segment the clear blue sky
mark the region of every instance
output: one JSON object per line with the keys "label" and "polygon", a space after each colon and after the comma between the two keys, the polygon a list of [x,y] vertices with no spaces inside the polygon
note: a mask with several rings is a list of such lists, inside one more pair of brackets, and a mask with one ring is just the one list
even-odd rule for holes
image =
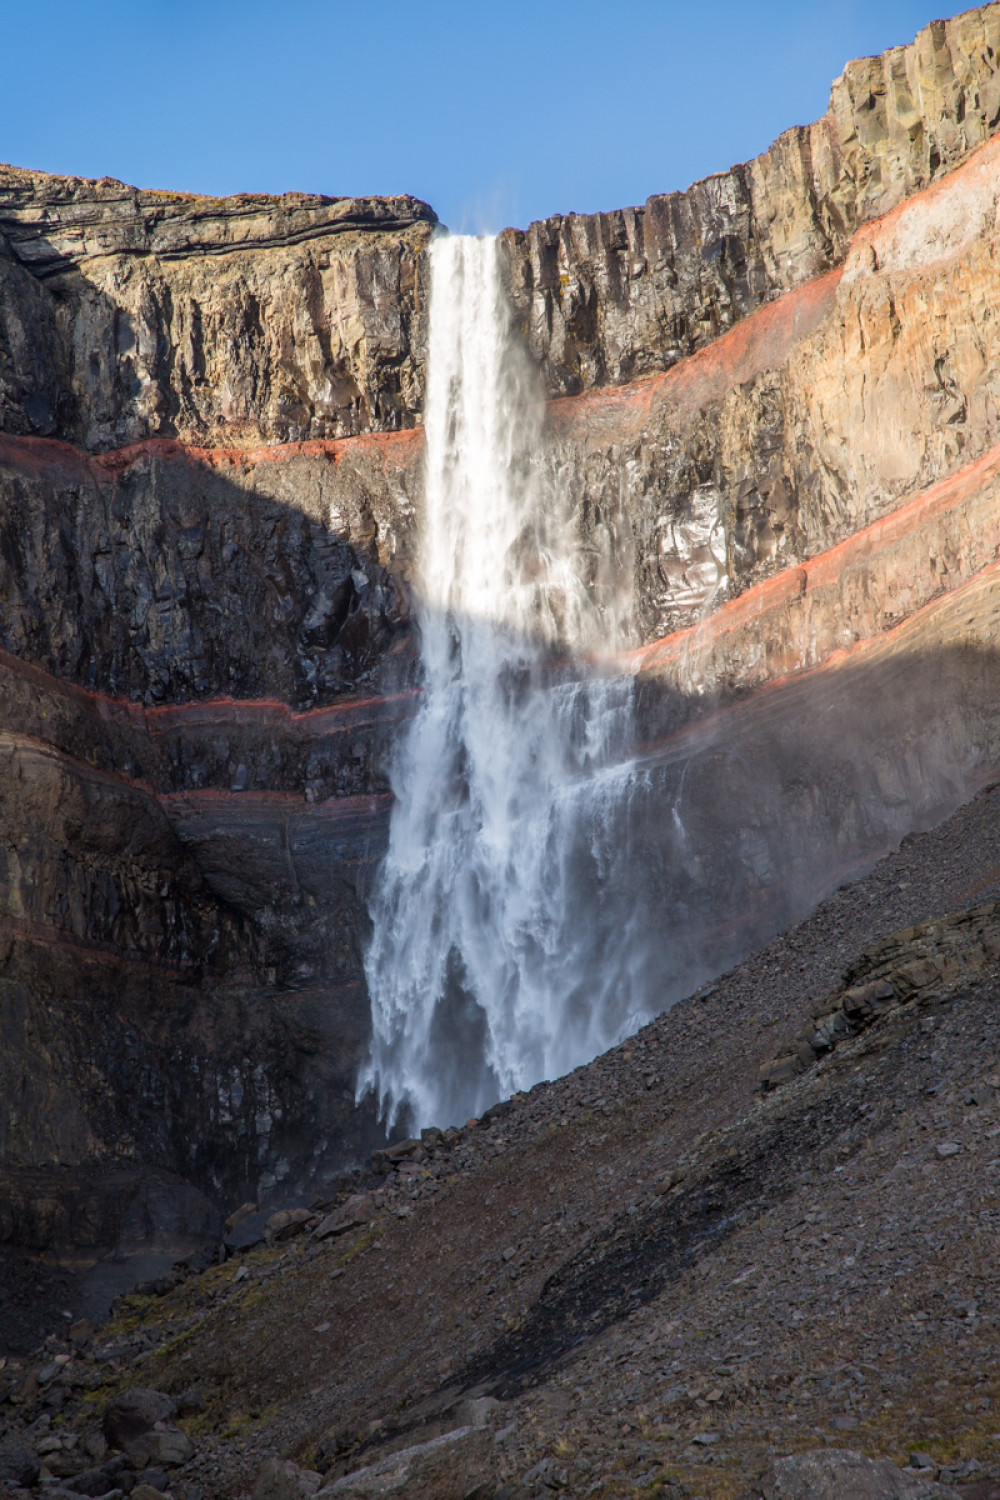
{"label": "clear blue sky", "polygon": [[298,189],[337,194],[410,192],[429,201],[453,229],[492,229],[561,211],[606,209],[636,203],[756,154],[782,129],[824,113],[830,83],[848,59],[910,40],[935,15],[956,13],[923,0],[722,0],[710,5],[690,0],[510,0],[485,4],[480,0],[239,0],[0,0],[4,74],[0,92],[0,160],[56,172],[115,176],[140,185],[217,193]]}

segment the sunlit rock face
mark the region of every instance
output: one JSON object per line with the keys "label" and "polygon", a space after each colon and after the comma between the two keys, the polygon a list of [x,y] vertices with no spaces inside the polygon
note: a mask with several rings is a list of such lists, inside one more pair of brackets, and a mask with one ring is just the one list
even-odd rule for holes
{"label": "sunlit rock face", "polygon": [[[553,452],[585,508],[601,508],[614,547],[631,557],[634,608],[639,637],[647,641],[693,623],[749,589],[865,530],[868,550],[881,546],[889,532],[866,529],[902,509],[915,519],[914,497],[979,460],[997,444],[997,205],[1000,192],[1000,146],[992,139],[948,177],[857,232],[843,265],[770,302],[694,357],[642,383],[552,404]],[[925,556],[899,564],[863,609],[878,614],[878,630],[906,617],[918,602],[975,571],[993,554],[988,526],[962,539],[924,536]],[[856,639],[855,604],[816,618],[817,638],[803,660],[813,663]],[[744,648],[752,657],[775,650],[767,632]],[[751,657],[732,667],[736,677],[749,670]]]}
{"label": "sunlit rock face", "polygon": [[0,167],[0,334],[6,354],[0,397],[4,431],[62,435],[99,451],[158,435],[180,435],[187,443],[274,443],[411,427],[420,415],[423,388],[421,290],[422,252],[437,220],[429,206],[409,197],[349,199],[290,193],[279,198],[245,194],[223,199],[139,190],[108,178],[96,182]]}
{"label": "sunlit rock face", "polygon": [[[430,210],[411,199],[193,198],[1,168],[0,189],[0,1164],[7,1173],[156,1167],[224,1202],[311,1181],[359,1158],[377,1136],[374,1112],[353,1102],[370,1023],[363,973],[371,879],[387,840],[391,751],[421,683],[410,603],[422,504]],[[579,571],[601,617],[631,631],[609,668],[636,676],[636,752],[644,779],[626,820],[636,844],[636,904],[670,916],[640,960],[664,1005],[990,776],[996,761],[997,391],[1000,5],[929,26],[911,46],[846,67],[821,122],[786,134],[758,160],[632,211],[555,219],[501,237],[505,281],[545,407],[537,453],[543,479],[570,497]]]}
{"label": "sunlit rock face", "polygon": [[992,5],[926,26],[912,44],[849,63],[832,87],[828,112],[814,124],[788,130],[761,156],[695,183],[687,192],[651,196],[643,206],[607,213],[558,215],[502,236],[512,300],[523,321],[525,336],[551,394],[571,394],[660,372],[710,342],[766,301],[843,262],[855,230],[945,175],[987,139],[1000,121],[1000,87],[996,72],[1000,17]]}

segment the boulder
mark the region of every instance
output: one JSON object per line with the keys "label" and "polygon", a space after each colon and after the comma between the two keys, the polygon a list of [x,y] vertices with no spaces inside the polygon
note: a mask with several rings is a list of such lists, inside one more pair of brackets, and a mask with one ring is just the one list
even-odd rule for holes
{"label": "boulder", "polygon": [[322,1482],[322,1476],[317,1472],[304,1470],[289,1460],[270,1458],[263,1465],[254,1484],[251,1500],[306,1500],[315,1495]]}
{"label": "boulder", "polygon": [[180,1418],[202,1414],[207,1408],[207,1401],[201,1386],[194,1386],[187,1389],[178,1396],[176,1402],[176,1416]]}
{"label": "boulder", "polygon": [[170,1396],[155,1390],[137,1387],[119,1392],[111,1398],[104,1412],[103,1427],[105,1437],[113,1447],[124,1448],[153,1429],[156,1423],[168,1421],[175,1415],[175,1403]]}
{"label": "boulder", "polygon": [[306,1208],[290,1208],[276,1211],[269,1216],[266,1222],[265,1230],[267,1239],[281,1241],[289,1239],[303,1231],[308,1223],[316,1218],[313,1212]]}
{"label": "boulder", "polygon": [[849,1450],[826,1450],[807,1452],[773,1460],[759,1482],[746,1492],[745,1500],[958,1500],[958,1491],[916,1472],[901,1470],[889,1459],[874,1460]]}
{"label": "boulder", "polygon": [[460,1403],[455,1412],[460,1425],[472,1427],[482,1427],[487,1425],[495,1413],[502,1408],[503,1403],[494,1397],[484,1396],[476,1398],[469,1398]]}
{"label": "boulder", "polygon": [[116,1489],[118,1479],[128,1468],[125,1458],[120,1455],[100,1466],[80,1473],[72,1478],[71,1485],[67,1486],[73,1494],[92,1497],[103,1497]]}
{"label": "boulder", "polygon": [[194,1456],[195,1446],[191,1438],[180,1428],[165,1426],[143,1434],[128,1450],[139,1468],[154,1465],[169,1468],[181,1467]]}
{"label": "boulder", "polygon": [[378,1149],[372,1152],[373,1169],[376,1173],[385,1174],[402,1161],[412,1158],[419,1160],[426,1159],[427,1154],[420,1140],[415,1138],[409,1138],[384,1148]]}
{"label": "boulder", "polygon": [[247,1219],[258,1212],[258,1206],[256,1202],[249,1201],[243,1203],[226,1218],[224,1226],[226,1232],[230,1233]]}
{"label": "boulder", "polygon": [[264,1242],[266,1226],[269,1216],[268,1211],[260,1211],[249,1215],[227,1232],[224,1239],[224,1244],[227,1249],[236,1251],[249,1249]]}
{"label": "boulder", "polygon": [[465,1426],[425,1443],[392,1453],[376,1463],[347,1475],[317,1492],[317,1499],[329,1497],[333,1500],[378,1500],[384,1496],[407,1500],[419,1496],[421,1500],[464,1500],[477,1486],[491,1481],[494,1477],[491,1434],[484,1428]]}
{"label": "boulder", "polygon": [[137,1476],[137,1484],[143,1484],[156,1491],[167,1491],[169,1487],[169,1476],[164,1469],[154,1466],[149,1466],[141,1471]]}
{"label": "boulder", "polygon": [[377,1209],[373,1196],[364,1192],[352,1196],[342,1205],[324,1218],[312,1233],[315,1240],[323,1240],[346,1232],[352,1228],[369,1221],[376,1215]]}

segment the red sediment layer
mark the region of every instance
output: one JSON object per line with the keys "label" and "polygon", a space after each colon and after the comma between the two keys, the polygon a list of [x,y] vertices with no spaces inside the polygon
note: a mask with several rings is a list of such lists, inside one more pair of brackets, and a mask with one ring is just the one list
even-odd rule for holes
{"label": "red sediment layer", "polygon": [[137,968],[146,974],[152,969],[161,971],[175,979],[187,974],[194,965],[184,965],[174,961],[148,956],[138,952],[122,949],[114,944],[91,938],[82,937],[63,929],[0,913],[0,927],[20,941],[38,946],[64,948],[97,959],[112,958],[116,964]]}
{"label": "red sediment layer", "polygon": [[631,431],[637,431],[648,418],[654,402],[696,408],[720,401],[729,390],[784,362],[795,345],[810,334],[827,317],[833,307],[843,268],[838,267],[758,308],[703,349],[679,361],[668,371],[628,384],[555,399],[547,404],[553,431],[564,437],[578,421],[585,426],[613,416],[618,431],[623,420]]}
{"label": "red sediment layer", "polygon": [[[783,361],[793,346],[815,328],[829,312],[843,271],[843,264],[761,306],[696,353],[681,360],[668,371],[625,384],[551,400],[547,406],[557,432],[573,421],[575,412],[585,419],[609,413],[632,414],[638,421],[649,412],[654,395],[701,404],[718,399],[725,390]],[[285,443],[205,447],[176,437],[152,437],[95,455],[56,438],[0,436],[0,462],[22,467],[71,462],[83,462],[98,474],[116,475],[146,457],[193,460],[213,467],[280,462],[301,456],[324,457],[335,462],[353,451],[376,451],[407,465],[421,452],[424,432],[420,426],[393,432],[373,432],[340,439],[316,439]],[[962,165],[880,216],[860,226],[849,244],[871,242],[888,231],[916,206],[946,197],[955,185],[1000,155],[1000,137],[991,137]]]}
{"label": "red sediment layer", "polygon": [[220,817],[252,820],[269,816],[292,817],[347,824],[356,821],[362,824],[374,817],[384,816],[393,799],[391,793],[360,794],[308,802],[299,791],[209,788],[161,792],[145,780],[95,766],[35,735],[18,731],[0,730],[0,739],[16,745],[23,745],[64,766],[70,774],[87,782],[125,787],[157,802],[169,817],[200,816],[213,809]]}
{"label": "red sediment layer", "polygon": [[644,671],[681,659],[693,645],[742,630],[806,594],[810,590],[831,584],[845,568],[905,537],[927,520],[957,507],[989,480],[1000,474],[1000,444],[969,465],[940,481],[826,551],[758,583],[737,598],[721,606],[701,623],[681,629],[624,655],[618,659],[631,664],[633,670]]}
{"label": "red sediment layer", "polygon": [[[614,416],[636,430],[648,417],[655,398],[693,407],[720,400],[730,388],[782,363],[797,343],[810,334],[831,311],[842,272],[841,266],[757,309],[700,351],[679,361],[668,371],[626,384],[550,400],[546,407],[553,432],[564,436],[578,420],[586,424]],[[320,457],[337,463],[352,452],[375,452],[403,467],[417,461],[423,450],[423,428],[412,428],[401,432],[364,434],[351,438],[244,447],[202,447],[169,437],[148,438],[95,456],[62,440],[0,434],[0,463],[35,471],[49,466],[82,465],[97,479],[118,476],[143,459],[195,462],[216,468],[283,462],[298,457]]]}
{"label": "red sediment layer", "polygon": [[244,700],[223,698],[147,707],[143,710],[148,732],[152,735],[168,732],[180,724],[210,724],[221,720],[229,724],[261,725],[268,723],[295,732],[305,732],[311,735],[377,721],[384,717],[391,717],[396,708],[419,696],[419,690],[415,688],[380,697],[352,698],[330,705],[295,712],[279,700]]}
{"label": "red sediment layer", "polygon": [[172,437],[152,437],[95,455],[65,440],[0,433],[0,464],[35,472],[50,467],[83,466],[97,479],[118,476],[143,459],[157,458],[168,461],[194,462],[217,468],[282,462],[301,457],[321,457],[335,463],[353,451],[379,453],[403,466],[413,461],[423,448],[423,428],[415,428],[396,432],[363,434],[350,438],[240,447],[203,447]]}
{"label": "red sediment layer", "polygon": [[[644,757],[660,756],[673,746],[687,757],[694,751],[687,743],[701,736],[716,740],[722,724],[751,715],[790,687],[805,686],[860,663],[864,659],[886,654],[902,655],[907,635],[912,634],[929,618],[944,610],[964,610],[969,598],[982,589],[1000,582],[1000,558],[987,565],[956,589],[932,599],[894,626],[845,648],[838,648],[814,666],[768,679],[736,702],[726,704],[683,725],[655,741],[648,741],[637,749],[637,755]],[[995,768],[991,767],[983,772],[983,785],[996,778]]]}
{"label": "red sediment layer", "polygon": [[225,816],[257,818],[272,815],[303,817],[329,822],[363,821],[386,812],[393,799],[391,793],[365,794],[308,803],[299,792],[256,790],[236,791],[219,787],[157,794],[157,799],[171,817],[183,817],[186,813],[201,816],[207,811],[214,811]]}
{"label": "red sediment layer", "polygon": [[55,675],[0,648],[0,667],[43,690],[71,701],[82,710],[102,719],[122,718],[152,736],[168,732],[179,725],[212,723],[218,720],[239,724],[266,724],[311,735],[337,729],[343,719],[345,728],[380,718],[419,695],[416,688],[381,697],[349,698],[333,704],[296,712],[280,700],[223,698],[190,701],[182,704],[146,705],[121,697],[82,687]]}
{"label": "red sediment layer", "polygon": [[[916,206],[920,208],[948,198],[956,186],[979,171],[985,165],[992,166],[1000,164],[1000,135],[994,135],[988,139],[963,163],[917,193],[905,198],[893,208],[878,218],[867,221],[857,229],[850,242],[851,248],[864,243],[872,243],[887,236]],[[924,263],[923,269],[940,263],[932,260]],[[941,260],[951,258],[947,250]]]}

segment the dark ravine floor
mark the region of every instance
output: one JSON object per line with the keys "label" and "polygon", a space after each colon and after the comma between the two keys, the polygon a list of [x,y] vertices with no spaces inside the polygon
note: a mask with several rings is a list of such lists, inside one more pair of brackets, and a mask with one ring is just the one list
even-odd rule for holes
{"label": "dark ravine floor", "polygon": [[[773,1454],[832,1445],[905,1459],[916,1448],[973,1500],[1000,1495],[1000,1309],[996,1273],[1000,1226],[1000,970],[990,962],[952,983],[938,1003],[902,1006],[807,1073],[761,1099],[757,1070],[796,1038],[816,1001],[869,943],[907,925],[1000,896],[1000,793],[991,788],[934,831],[909,838],[862,880],[837,891],[807,919],[611,1053],[564,1079],[540,1087],[362,1189],[362,1202],[330,1207],[364,1223],[318,1239],[315,1215],[294,1238],[254,1248],[200,1274],[160,1282],[160,1295],[127,1297],[108,1326],[0,1370],[0,1442],[32,1443],[63,1488],[100,1457],[99,1411],[113,1390],[133,1384],[201,1396],[181,1421],[195,1443],[194,1458],[161,1476],[176,1500],[247,1495],[264,1460],[279,1453],[324,1473],[324,1483],[459,1424],[465,1398],[491,1396],[484,1496],[671,1494],[737,1497]],[[114,1477],[123,1493],[137,1481],[127,1464]]]}

